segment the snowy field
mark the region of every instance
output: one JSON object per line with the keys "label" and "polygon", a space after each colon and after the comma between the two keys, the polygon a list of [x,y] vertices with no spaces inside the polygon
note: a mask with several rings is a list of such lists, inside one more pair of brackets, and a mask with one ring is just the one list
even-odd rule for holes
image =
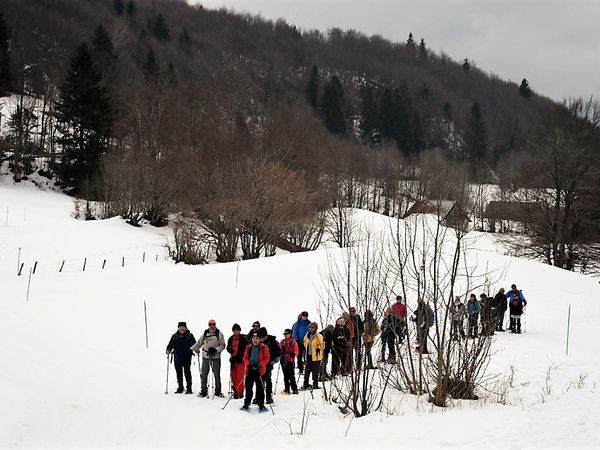
{"label": "snowy field", "polygon": [[[474,249],[467,257],[480,264],[505,271],[505,288],[516,282],[527,298],[526,335],[499,333],[493,338],[493,358],[488,372],[512,379],[506,404],[499,404],[482,392],[482,399],[443,409],[433,407],[422,397],[394,394],[390,409],[396,414],[376,413],[354,420],[323,400],[320,393],[275,397],[274,414],[240,413],[241,400],[232,400],[223,411],[224,399],[202,399],[194,395],[174,395],[175,373],[171,367],[169,395],[165,395],[166,358],[165,347],[178,322],[184,320],[197,338],[213,318],[227,339],[234,321],[246,332],[253,321],[260,320],[278,339],[302,309],[316,317],[320,273],[335,250],[327,249],[236,263],[195,266],[174,265],[167,257],[165,229],[131,227],[119,219],[86,222],[73,219],[73,199],[62,194],[41,191],[24,183],[14,187],[6,177],[0,184],[0,342],[2,350],[0,377],[0,448],[170,448],[261,449],[476,448],[575,448],[600,446],[600,354],[595,345],[600,329],[600,286],[596,279],[496,253],[491,235],[473,233]],[[389,218],[358,210],[357,219],[385,228]],[[570,346],[566,356],[566,324],[569,305],[571,309]],[[309,414],[306,432],[299,436],[303,410]],[[229,369],[223,354],[222,382],[227,386]],[[195,394],[199,387],[198,365],[192,365]],[[147,308],[149,343],[146,349],[144,302]],[[37,260],[36,273],[29,277]]]}

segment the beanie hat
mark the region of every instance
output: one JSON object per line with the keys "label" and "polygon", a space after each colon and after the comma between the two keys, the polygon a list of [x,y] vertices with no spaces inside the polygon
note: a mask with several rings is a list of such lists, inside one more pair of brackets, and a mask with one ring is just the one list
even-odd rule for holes
{"label": "beanie hat", "polygon": [[256,327],[254,326],[260,327],[260,323],[259,321],[255,321],[252,325],[252,327]]}
{"label": "beanie hat", "polygon": [[264,327],[262,327],[258,330],[257,335],[260,337],[266,337],[267,335],[267,329]]}
{"label": "beanie hat", "polygon": [[180,321],[182,322],[178,322],[178,328],[182,326],[187,328],[186,322]]}
{"label": "beanie hat", "polygon": [[235,323],[234,324],[232,327],[232,331],[241,331],[241,328],[239,324]]}
{"label": "beanie hat", "polygon": [[292,330],[288,328],[284,330],[284,334],[292,334]]}

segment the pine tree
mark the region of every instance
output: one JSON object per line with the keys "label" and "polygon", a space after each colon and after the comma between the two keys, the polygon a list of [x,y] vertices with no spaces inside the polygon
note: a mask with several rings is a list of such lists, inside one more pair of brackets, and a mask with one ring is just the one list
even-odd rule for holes
{"label": "pine tree", "polygon": [[342,85],[337,75],[333,75],[329,82],[325,86],[321,103],[321,110],[325,126],[331,133],[339,135],[345,135],[347,130],[346,124],[346,120],[344,112],[344,98]]}
{"label": "pine tree", "polygon": [[11,72],[10,55],[8,39],[8,33],[2,9],[0,9],[0,96],[5,95],[12,90],[12,79]]}
{"label": "pine tree", "polygon": [[361,91],[361,113],[359,129],[362,140],[368,145],[376,145],[380,143],[380,136],[378,118],[378,114],[374,89],[370,86],[365,86]]}
{"label": "pine tree", "polygon": [[126,12],[126,14],[130,17],[131,17],[135,14],[136,6],[133,0],[130,0],[127,5]]}
{"label": "pine tree", "polygon": [[519,88],[519,92],[521,96],[527,98],[531,97],[532,93],[528,80],[524,78],[521,83]]}
{"label": "pine tree", "polygon": [[178,41],[179,48],[185,52],[185,53],[189,53],[191,48],[191,39],[188,32],[186,28],[185,27],[179,36]]}
{"label": "pine tree", "polygon": [[465,138],[465,154],[473,166],[476,165],[484,159],[487,151],[487,132],[481,109],[478,102],[476,100],[471,107],[467,132]]}
{"label": "pine tree", "polygon": [[158,74],[160,69],[158,64],[156,60],[155,54],[153,50],[149,48],[143,68],[145,78],[148,80],[154,79]]}
{"label": "pine tree", "polygon": [[76,189],[80,188],[83,182],[95,176],[100,157],[106,150],[113,120],[110,104],[106,88],[101,84],[102,78],[100,73],[94,64],[86,44],[82,44],[71,59],[70,66],[64,83],[61,88],[60,98],[56,106],[60,135],[60,142],[63,152],[59,167],[59,173],[65,185]]}
{"label": "pine tree", "polygon": [[412,123],[413,128],[412,149],[411,153],[416,156],[417,156],[425,149],[426,145],[426,140],[425,131],[423,127],[419,112],[415,110]]}
{"label": "pine tree", "polygon": [[123,0],[114,0],[113,5],[113,7],[117,16],[121,16],[123,14],[125,7]]}
{"label": "pine tree", "polygon": [[415,48],[415,44],[412,32],[410,32],[407,41],[407,47],[414,49]]}
{"label": "pine tree", "polygon": [[428,58],[428,53],[424,39],[422,38],[419,45],[419,61],[426,61]]}
{"label": "pine tree", "polygon": [[394,100],[394,97],[391,90],[386,88],[382,94],[379,109],[379,120],[382,139],[388,142],[397,142],[397,136],[399,125],[399,119],[397,106]]}
{"label": "pine tree", "polygon": [[412,108],[412,103],[409,91],[407,85],[403,84],[400,89],[394,89],[394,97],[397,119],[396,140],[398,147],[405,156],[410,157],[414,149],[413,115],[411,114]]}
{"label": "pine tree", "polygon": [[309,104],[316,110],[318,107],[318,101],[319,89],[320,77],[319,72],[317,66],[313,64],[309,80],[307,86],[306,93],[306,97]]}
{"label": "pine tree", "polygon": [[110,65],[114,58],[114,46],[112,40],[105,27],[101,23],[96,27],[92,41],[92,53],[97,63],[103,70]]}
{"label": "pine tree", "polygon": [[463,71],[466,73],[470,72],[471,68],[471,64],[467,57],[465,58],[462,65]]}
{"label": "pine tree", "polygon": [[162,42],[170,41],[170,30],[165,18],[162,14],[159,14],[152,22],[150,27],[150,31],[153,36],[158,40]]}

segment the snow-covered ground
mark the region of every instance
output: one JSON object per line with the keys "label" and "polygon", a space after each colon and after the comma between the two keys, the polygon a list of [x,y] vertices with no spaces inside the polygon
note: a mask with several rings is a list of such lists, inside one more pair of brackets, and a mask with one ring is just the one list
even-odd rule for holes
{"label": "snow-covered ground", "polygon": [[[73,199],[55,192],[43,192],[28,185],[0,184],[0,343],[2,363],[0,373],[0,448],[303,448],[408,448],[412,447],[531,448],[599,447],[600,437],[600,354],[595,347],[600,321],[600,291],[599,280],[500,254],[490,235],[472,233],[474,245],[467,258],[481,265],[502,269],[506,288],[513,282],[522,287],[527,298],[526,335],[498,334],[494,337],[492,362],[488,371],[512,380],[506,404],[495,403],[493,396],[482,393],[482,399],[443,409],[430,406],[425,398],[396,394],[390,408],[396,414],[376,413],[354,420],[323,400],[320,393],[275,398],[274,414],[242,414],[240,400],[232,400],[223,411],[224,399],[201,399],[194,395],[174,395],[175,375],[172,367],[169,376],[169,395],[165,395],[166,343],[182,319],[196,336],[200,335],[212,318],[227,337],[234,322],[240,323],[244,333],[257,318],[280,340],[283,329],[290,326],[300,310],[308,310],[315,318],[321,274],[335,250],[325,248],[310,253],[282,255],[258,260],[200,266],[175,265],[167,259],[166,229],[134,228],[117,219],[85,222],[73,219]],[[389,218],[357,210],[357,220],[386,229]],[[571,331],[568,357],[566,353],[566,324],[569,305],[571,309]],[[304,410],[310,415],[304,436],[299,434]],[[199,388],[198,365],[192,365],[195,393]],[[147,309],[149,345],[146,349],[144,301]],[[228,378],[225,354],[221,378],[226,387]],[[37,260],[37,267],[29,285],[29,274]],[[21,276],[16,275],[21,262],[23,266]]]}

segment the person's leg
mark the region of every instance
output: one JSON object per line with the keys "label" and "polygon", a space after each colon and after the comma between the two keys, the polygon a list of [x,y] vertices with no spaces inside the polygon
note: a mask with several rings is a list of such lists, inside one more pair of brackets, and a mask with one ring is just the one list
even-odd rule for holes
{"label": "person's leg", "polygon": [[264,407],[265,397],[265,395],[264,386],[261,378],[257,371],[256,377],[254,382],[256,386],[256,395],[257,405],[260,407]]}
{"label": "person's leg", "polygon": [[339,350],[333,347],[332,352],[332,362],[331,377],[333,377],[337,376],[340,368],[340,361]]}
{"label": "person's leg", "polygon": [[208,391],[208,387],[207,383],[208,375],[210,368],[210,362],[208,358],[202,358],[201,379],[201,395],[207,395]]}
{"label": "person's leg", "polygon": [[243,397],[244,390],[244,375],[245,369],[243,363],[235,363],[233,368],[232,375],[232,389],[235,394],[239,398]]}
{"label": "person's leg", "polygon": [[266,370],[264,377],[263,375],[263,379],[265,390],[265,392],[267,403],[271,403],[272,401],[272,367],[268,366]]}
{"label": "person's leg", "polygon": [[244,406],[248,407],[251,403],[253,396],[253,386],[255,382],[255,376],[254,371],[250,371],[246,376],[245,381],[245,391]]}
{"label": "person's leg", "polygon": [[313,366],[313,363],[311,355],[307,355],[305,366],[304,374],[303,389],[307,389],[309,386],[309,381]]}
{"label": "person's leg", "polygon": [[180,362],[176,362],[174,363],[176,374],[176,375],[178,386],[176,393],[183,393],[184,390],[183,385],[183,366]]}
{"label": "person's leg", "polygon": [[318,379],[319,381],[319,376],[321,361],[312,361],[312,373],[313,389],[317,389],[319,388]]}
{"label": "person's leg", "polygon": [[191,360],[185,362],[183,367],[186,381],[186,393],[192,393],[192,383],[191,364]]}
{"label": "person's leg", "polygon": [[303,343],[301,339],[297,341],[299,352],[299,353],[297,357],[298,369],[300,373],[303,373],[304,367],[304,358],[305,348]]}
{"label": "person's leg", "polygon": [[215,395],[221,395],[222,393],[221,377],[220,376],[221,361],[220,357],[217,357],[212,359],[212,371],[214,376],[215,384]]}

